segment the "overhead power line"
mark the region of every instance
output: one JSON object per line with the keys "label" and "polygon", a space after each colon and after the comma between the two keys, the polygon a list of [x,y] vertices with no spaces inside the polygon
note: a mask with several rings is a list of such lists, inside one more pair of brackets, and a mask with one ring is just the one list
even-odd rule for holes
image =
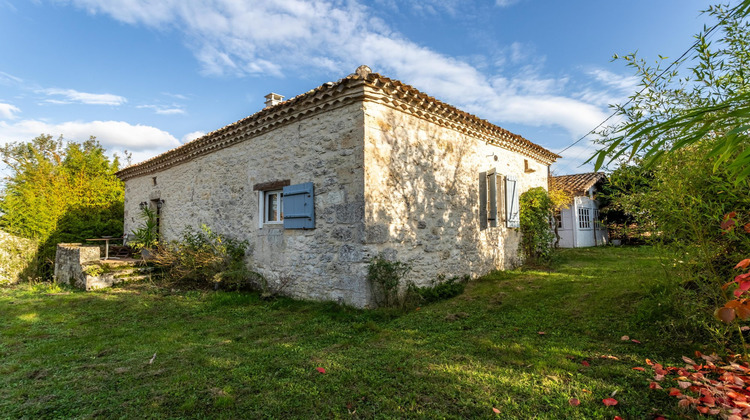
{"label": "overhead power line", "polygon": [[[652,81],[644,86],[633,96],[628,99],[625,103],[620,106],[623,108],[629,104],[638,96],[660,79],[673,67],[682,61],[684,57],[697,47],[702,40],[698,39],[684,52],[675,60],[655,77]],[[583,140],[602,126],[616,115],[617,115],[618,111],[614,111],[605,119],[592,129],[571,144],[566,147],[556,154],[560,155]],[[719,22],[707,30],[703,36],[705,39],[719,26],[721,22]]]}

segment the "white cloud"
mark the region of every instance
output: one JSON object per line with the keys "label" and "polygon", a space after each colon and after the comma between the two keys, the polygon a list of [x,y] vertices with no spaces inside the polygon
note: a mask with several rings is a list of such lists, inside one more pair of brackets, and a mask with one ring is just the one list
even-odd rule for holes
{"label": "white cloud", "polygon": [[163,115],[171,115],[184,114],[186,113],[184,109],[178,108],[160,108],[155,110],[156,114]]}
{"label": "white cloud", "polygon": [[61,135],[70,140],[84,140],[94,135],[107,150],[120,150],[161,152],[179,146],[180,142],[169,133],[151,126],[140,125],[134,125],[121,121],[73,121],[54,124],[38,120],[23,120],[12,124],[0,120],[0,144],[6,143],[10,141],[27,141],[41,134],[49,134],[55,137]]}
{"label": "white cloud", "polygon": [[23,80],[17,77],[4,72],[0,72],[0,83],[5,84],[15,84],[15,85],[23,83]]}
{"label": "white cloud", "polygon": [[189,133],[185,135],[180,139],[183,144],[193,140],[201,137],[205,135],[207,133],[200,131],[195,131]]}
{"label": "white cloud", "polygon": [[114,106],[121,105],[127,102],[127,99],[121,96],[110,94],[98,94],[81,92],[71,89],[61,89],[51,88],[42,90],[41,93],[51,96],[61,96],[66,99],[49,99],[45,102],[57,104],[79,103],[93,105],[109,105]]}
{"label": "white cloud", "polygon": [[513,5],[519,2],[521,0],[496,0],[496,5],[500,7],[508,7]]}
{"label": "white cloud", "polygon": [[[599,104],[564,94],[565,78],[540,77],[537,70],[524,66],[514,74],[486,74],[467,61],[448,56],[410,41],[394,31],[361,2],[351,1],[317,0],[313,1],[283,0],[271,2],[248,2],[240,0],[196,0],[188,2],[177,0],[58,0],[70,2],[92,13],[102,13],[122,22],[147,26],[159,30],[181,31],[203,67],[204,74],[221,75],[242,75],[265,74],[281,76],[292,71],[348,73],[364,62],[374,70],[404,81],[442,100],[473,112],[498,124],[514,123],[560,126],[567,130],[572,138],[588,131],[606,117]],[[514,44],[508,47],[508,58],[515,64],[528,62],[539,68],[539,59],[528,45]],[[505,7],[515,4],[516,0],[497,0],[495,5]],[[607,79],[606,73],[597,73],[604,83],[616,84],[616,79]],[[381,0],[381,4],[391,4],[385,0]]]}
{"label": "white cloud", "polygon": [[136,108],[147,109],[152,109],[156,114],[161,115],[181,115],[186,113],[185,110],[177,106],[173,106],[169,107],[157,105],[140,105]]}
{"label": "white cloud", "polygon": [[4,103],[0,103],[0,118],[11,120],[16,118],[16,113],[20,113],[22,111],[14,105]]}
{"label": "white cloud", "polygon": [[622,76],[603,69],[595,69],[588,71],[588,74],[594,76],[594,78],[608,86],[627,94],[634,93],[637,89],[640,80],[634,76]]}
{"label": "white cloud", "polygon": [[186,96],[181,94],[177,94],[168,92],[162,92],[162,95],[168,96],[177,99],[182,100],[186,100],[189,98]]}

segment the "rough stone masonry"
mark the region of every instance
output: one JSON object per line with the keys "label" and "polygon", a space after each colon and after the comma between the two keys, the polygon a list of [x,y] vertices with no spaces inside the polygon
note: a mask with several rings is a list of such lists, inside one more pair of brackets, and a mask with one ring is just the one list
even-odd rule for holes
{"label": "rough stone masonry", "polygon": [[[375,303],[366,276],[369,259],[379,254],[408,263],[413,267],[408,280],[423,286],[437,279],[467,274],[475,276],[514,265],[518,260],[518,230],[507,226],[502,208],[498,212],[498,219],[485,227],[487,206],[479,203],[488,197],[479,174],[496,175],[498,207],[502,206],[505,193],[501,187],[506,178],[517,180],[517,194],[535,186],[547,187],[548,167],[558,156],[525,139],[435,99],[407,85],[360,68],[354,74],[266,108],[257,113],[147,161],[121,170],[118,174],[125,183],[125,232],[140,227],[140,205],[159,206],[161,240],[178,240],[185,227],[205,224],[218,233],[250,241],[252,251],[246,262],[268,279],[270,288],[296,298],[337,301],[359,307],[370,307]],[[311,182],[314,188],[314,229],[290,229],[268,220],[270,188]]]}

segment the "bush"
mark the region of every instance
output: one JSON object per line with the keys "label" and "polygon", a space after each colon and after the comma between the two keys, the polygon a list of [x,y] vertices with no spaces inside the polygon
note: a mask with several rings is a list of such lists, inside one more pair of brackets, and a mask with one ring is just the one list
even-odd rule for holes
{"label": "bush", "polygon": [[460,276],[454,276],[446,281],[444,276],[440,275],[430,286],[421,287],[411,286],[409,291],[416,294],[422,303],[430,303],[452,298],[462,294],[464,292],[466,285],[470,279],[468,275]]}
{"label": "bush", "polygon": [[202,225],[199,232],[190,227],[186,228],[181,241],[175,241],[159,246],[154,261],[157,267],[161,267],[163,271],[163,276],[167,281],[189,283],[200,286],[210,286],[216,289],[237,290],[261,290],[265,291],[266,283],[262,275],[248,269],[245,263],[245,259],[249,245],[247,241],[239,241],[213,232],[206,225]]}
{"label": "bush", "polygon": [[524,192],[520,197],[520,228],[522,236],[520,246],[520,250],[528,262],[548,262],[551,256],[555,237],[550,225],[550,219],[552,207],[552,203],[546,190],[541,187],[537,187]]}
{"label": "bush", "polygon": [[144,249],[153,249],[158,245],[157,218],[156,212],[148,207],[146,206],[141,208],[141,216],[143,220],[143,224],[139,228],[132,231],[132,239],[128,241],[128,245],[137,251]]}
{"label": "bush", "polygon": [[404,295],[401,295],[399,290],[403,277],[412,269],[409,265],[405,263],[397,261],[391,261],[385,258],[382,253],[369,262],[367,278],[371,286],[375,300],[378,306],[394,307],[404,305]]}

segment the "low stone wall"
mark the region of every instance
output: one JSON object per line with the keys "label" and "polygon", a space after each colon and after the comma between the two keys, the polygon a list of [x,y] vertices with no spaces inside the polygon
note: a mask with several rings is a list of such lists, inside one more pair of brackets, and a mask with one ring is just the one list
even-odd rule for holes
{"label": "low stone wall", "polygon": [[0,285],[5,284],[12,284],[16,283],[20,280],[23,273],[27,268],[36,254],[37,249],[37,245],[36,241],[15,236],[5,232],[0,231]]}
{"label": "low stone wall", "polygon": [[98,262],[100,257],[100,250],[99,246],[93,245],[83,245],[79,243],[62,243],[57,246],[54,271],[54,276],[55,282],[64,283],[81,288],[86,288],[86,275],[83,270],[84,263]]}
{"label": "low stone wall", "polygon": [[55,272],[55,281],[86,290],[94,290],[108,287],[123,281],[144,279],[150,276],[152,268],[139,266],[137,261],[115,261],[109,260],[105,262],[100,260],[100,247],[96,245],[68,244],[58,244],[56,253]]}

